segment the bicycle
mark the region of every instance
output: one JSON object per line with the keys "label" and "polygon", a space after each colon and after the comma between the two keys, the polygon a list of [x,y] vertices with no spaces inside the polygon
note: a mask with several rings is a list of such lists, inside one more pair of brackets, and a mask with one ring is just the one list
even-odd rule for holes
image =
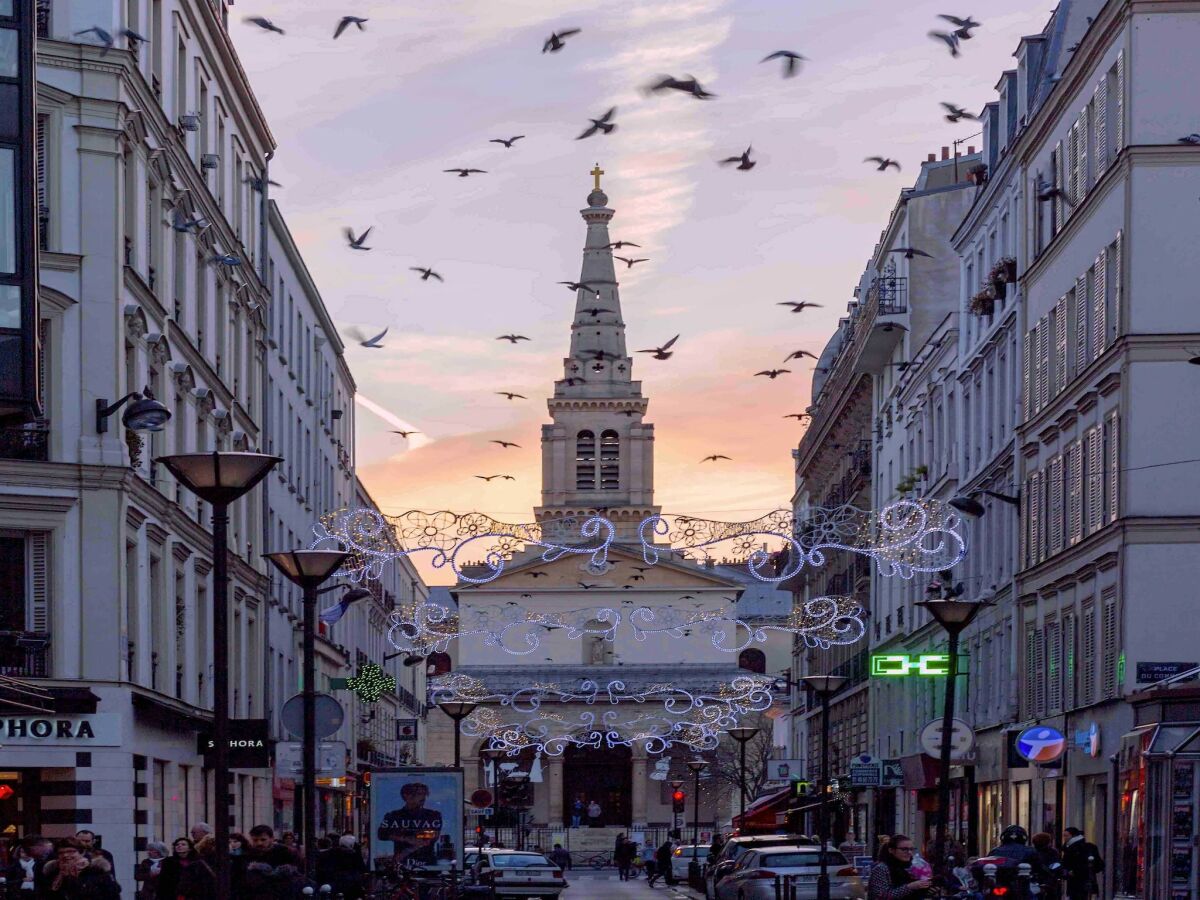
{"label": "bicycle", "polygon": [[585,858],[580,861],[580,866],[587,866],[598,870],[615,866],[615,862],[610,854],[602,852]]}

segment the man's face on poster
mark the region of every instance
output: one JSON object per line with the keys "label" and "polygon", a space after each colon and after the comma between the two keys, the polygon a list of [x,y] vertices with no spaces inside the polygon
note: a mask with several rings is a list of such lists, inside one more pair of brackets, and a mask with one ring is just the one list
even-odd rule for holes
{"label": "man's face on poster", "polygon": [[429,794],[428,788],[424,784],[410,783],[403,787],[401,793],[407,809],[414,810],[423,808],[425,802]]}

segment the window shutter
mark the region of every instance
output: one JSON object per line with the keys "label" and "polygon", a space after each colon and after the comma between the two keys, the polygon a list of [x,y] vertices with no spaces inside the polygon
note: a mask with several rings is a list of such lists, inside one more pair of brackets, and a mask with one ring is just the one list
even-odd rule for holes
{"label": "window shutter", "polygon": [[51,369],[51,354],[52,350],[50,343],[51,321],[47,318],[42,318],[39,323],[38,337],[40,348],[38,356],[38,387],[42,406],[43,420],[50,420],[52,398],[50,392],[48,374]]}
{"label": "window shutter", "polygon": [[41,249],[46,249],[48,238],[47,232],[49,213],[48,188],[48,151],[47,142],[49,115],[37,116],[36,143],[36,193],[39,243]]}
{"label": "window shutter", "polygon": [[1075,674],[1076,658],[1076,622],[1074,613],[1067,613],[1063,615],[1062,630],[1063,688],[1063,710],[1072,709],[1076,704]]}
{"label": "window shutter", "polygon": [[1118,231],[1112,250],[1111,272],[1107,274],[1112,284],[1111,292],[1113,299],[1108,317],[1109,339],[1108,343],[1112,343],[1120,332],[1120,322],[1123,292],[1122,273],[1122,261],[1123,233]]}
{"label": "window shutter", "polygon": [[1094,163],[1097,179],[1107,170],[1109,157],[1107,143],[1106,123],[1107,119],[1107,76],[1101,78],[1094,94],[1094,131],[1095,135],[1094,146]]}
{"label": "window shutter", "polygon": [[1117,606],[1115,592],[1110,591],[1105,594],[1103,605],[1102,636],[1102,676],[1101,699],[1110,699],[1117,696],[1118,648]]}
{"label": "window shutter", "polygon": [[1078,191],[1071,199],[1077,203],[1086,195],[1091,184],[1089,169],[1089,161],[1088,144],[1090,136],[1088,108],[1085,106],[1082,110],[1078,121],[1076,141],[1077,147],[1078,168],[1077,185]]}
{"label": "window shutter", "polygon": [[1049,403],[1050,375],[1049,367],[1050,357],[1050,340],[1049,317],[1045,316],[1039,321],[1038,328],[1038,410],[1043,408]]}
{"label": "window shutter", "polygon": [[1095,260],[1095,271],[1092,302],[1093,311],[1092,320],[1092,359],[1098,358],[1103,352],[1107,343],[1107,323],[1106,312],[1107,290],[1107,248],[1105,248]]}
{"label": "window shutter", "polygon": [[1087,292],[1087,278],[1084,274],[1077,279],[1074,295],[1075,301],[1076,325],[1075,329],[1076,337],[1076,377],[1084,370],[1092,358],[1089,352],[1089,343],[1088,310],[1089,300]]}
{"label": "window shutter", "polygon": [[1052,714],[1061,710],[1062,702],[1063,674],[1061,664],[1061,640],[1058,622],[1047,622],[1045,626],[1045,645],[1046,661],[1045,678],[1047,682],[1048,691],[1046,712]]}
{"label": "window shutter", "polygon": [[1024,671],[1025,681],[1023,693],[1024,704],[1027,717],[1031,718],[1037,715],[1035,704],[1035,686],[1040,680],[1036,665],[1036,649],[1037,633],[1030,622],[1027,626],[1025,641],[1025,664]]}
{"label": "window shutter", "polygon": [[[1027,568],[1031,563],[1030,540],[1031,514],[1030,516],[1030,502],[1023,502],[1018,513],[1020,521],[1018,557],[1022,568]],[[1027,476],[1023,481],[1022,490],[1022,497],[1028,498],[1032,497],[1031,489],[1032,485],[1031,477]]]}
{"label": "window shutter", "polygon": [[50,532],[31,532],[28,537],[28,547],[31,577],[30,582],[31,589],[28,616],[30,631],[45,633],[50,632],[50,573],[49,546]]}
{"label": "window shutter", "polygon": [[1063,457],[1059,455],[1051,459],[1048,471],[1049,479],[1049,553],[1053,555],[1062,549],[1064,536],[1063,479]]}
{"label": "window shutter", "polygon": [[1034,670],[1034,716],[1040,716],[1045,713],[1046,691],[1047,678],[1045,676],[1045,646],[1041,630],[1034,632],[1034,649],[1035,653]]}
{"label": "window shutter", "polygon": [[1081,664],[1080,671],[1080,700],[1082,705],[1091,704],[1094,700],[1095,668],[1095,636],[1096,626],[1094,606],[1090,605],[1084,608],[1082,620],[1082,632],[1080,652],[1079,656]]}
{"label": "window shutter", "polygon": [[1117,120],[1113,125],[1115,136],[1114,154],[1119,154],[1125,145],[1124,106],[1125,84],[1125,60],[1123,49],[1118,55],[1116,64],[1115,107],[1114,113]]}
{"label": "window shutter", "polygon": [[[1054,187],[1065,190],[1064,173],[1063,145],[1061,141],[1056,144],[1054,166]],[[1053,230],[1055,234],[1062,228],[1064,217],[1064,205],[1061,196],[1055,196],[1053,200],[1054,224]]]}
{"label": "window shutter", "polygon": [[1117,519],[1119,512],[1120,459],[1119,448],[1119,423],[1118,412],[1114,411],[1108,417],[1106,424],[1107,438],[1106,444],[1107,456],[1107,521],[1112,522]]}
{"label": "window shutter", "polygon": [[1068,363],[1067,348],[1067,323],[1069,315],[1068,301],[1066,295],[1056,303],[1055,316],[1055,351],[1054,356],[1055,394],[1061,393],[1067,383],[1067,367]]}
{"label": "window shutter", "polygon": [[1070,126],[1067,135],[1066,181],[1065,188],[1067,195],[1067,201],[1064,201],[1064,211],[1067,218],[1073,214],[1074,208],[1073,204],[1077,203],[1080,195],[1079,184],[1078,124]]}
{"label": "window shutter", "polygon": [[1035,332],[1031,330],[1024,334],[1022,352],[1022,401],[1021,420],[1028,419],[1032,412],[1031,401],[1031,372]]}
{"label": "window shutter", "polygon": [[1068,447],[1067,456],[1068,511],[1067,515],[1068,527],[1068,543],[1072,545],[1078,542],[1082,537],[1083,474],[1082,445],[1080,441],[1075,441]]}
{"label": "window shutter", "polygon": [[1099,529],[1103,523],[1103,467],[1100,429],[1095,427],[1087,432],[1086,497],[1086,505],[1087,533],[1091,533]]}

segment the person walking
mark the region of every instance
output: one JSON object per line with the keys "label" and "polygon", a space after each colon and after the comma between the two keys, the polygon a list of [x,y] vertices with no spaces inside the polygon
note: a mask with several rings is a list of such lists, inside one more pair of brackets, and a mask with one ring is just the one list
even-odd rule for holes
{"label": "person walking", "polygon": [[160,875],[163,862],[169,855],[170,850],[164,842],[156,841],[147,841],[147,858],[139,862],[135,868],[135,881],[137,885],[135,892],[136,900],[157,900],[157,882]]}
{"label": "person walking", "polygon": [[1053,836],[1047,832],[1038,832],[1031,836],[1031,844],[1038,855],[1045,870],[1051,877],[1045,880],[1040,900],[1061,900],[1060,866],[1061,862],[1061,857],[1058,851],[1053,845]]}
{"label": "person walking", "polygon": [[868,900],[924,900],[930,896],[931,880],[926,878],[918,879],[909,871],[917,848],[911,839],[903,835],[893,835],[881,852],[881,859],[872,865],[868,886]]}
{"label": "person walking", "polygon": [[620,880],[625,881],[630,879],[633,857],[636,851],[635,845],[622,834],[618,838],[614,850],[614,861],[617,867]]}
{"label": "person walking", "polygon": [[1069,900],[1086,900],[1099,893],[1099,889],[1096,876],[1104,870],[1104,862],[1096,845],[1086,840],[1084,832],[1076,827],[1068,827],[1065,831],[1065,842],[1062,854],[1062,864],[1066,874],[1066,893]]}
{"label": "person walking", "polygon": [[361,854],[355,847],[356,842],[353,835],[344,835],[339,838],[336,847],[318,855],[317,868],[317,880],[320,885],[329,884],[335,897],[340,894],[347,900],[358,900],[363,896],[364,879],[368,870]]}
{"label": "person walking", "polygon": [[43,886],[44,881],[43,870],[49,860],[53,846],[47,839],[34,835],[23,840],[17,845],[12,863],[6,873],[7,882],[10,896],[16,900],[32,900]]}
{"label": "person walking", "polygon": [[602,809],[599,803],[594,799],[588,803],[587,808],[588,824],[590,828],[599,827],[602,813]]}
{"label": "person walking", "polygon": [[156,885],[156,900],[212,900],[216,892],[216,879],[213,870],[197,851],[195,843],[189,837],[178,837],[173,844],[173,854],[163,861]]}
{"label": "person walking", "polygon": [[657,878],[663,878],[668,886],[672,886],[676,883],[673,874],[671,862],[673,850],[671,840],[667,839],[659,846],[654,855],[655,863],[654,877],[648,882],[652,888]]}
{"label": "person walking", "polygon": [[560,843],[555,843],[552,850],[549,855],[551,862],[558,866],[565,872],[571,870],[572,866],[572,860],[570,852],[563,848]]}
{"label": "person walking", "polygon": [[65,838],[57,843],[55,859],[47,863],[43,873],[47,883],[38,900],[119,900],[121,890],[112,874],[112,865],[99,852],[91,859],[85,856],[83,844],[75,838]]}
{"label": "person walking", "polygon": [[640,853],[643,863],[644,870],[646,874],[648,883],[653,885],[653,880],[657,869],[656,856],[656,849],[651,840],[647,837],[646,841],[641,849]]}

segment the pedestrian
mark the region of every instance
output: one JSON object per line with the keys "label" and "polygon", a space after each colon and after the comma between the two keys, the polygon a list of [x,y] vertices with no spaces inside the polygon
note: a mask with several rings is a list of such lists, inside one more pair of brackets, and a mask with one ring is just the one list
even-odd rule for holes
{"label": "pedestrian", "polygon": [[53,845],[49,840],[38,835],[31,835],[16,845],[12,862],[6,873],[7,882],[11,897],[32,899],[43,887],[44,879],[43,872],[53,850]]}
{"label": "pedestrian", "polygon": [[588,803],[587,808],[588,824],[590,828],[600,827],[601,822],[602,808],[594,798]]}
{"label": "pedestrian", "polygon": [[569,871],[572,867],[572,860],[570,852],[563,848],[560,843],[555,843],[549,857],[552,863],[560,867],[564,872]]}
{"label": "pedestrian", "polygon": [[286,839],[291,838],[294,846],[294,835],[291,831],[283,833],[284,843],[275,842],[273,829],[269,826],[261,824],[253,827],[249,833],[250,846],[243,855],[248,861],[266,863],[274,868],[284,865],[296,865],[298,861],[296,853],[287,846]]}
{"label": "pedestrian", "polygon": [[1104,871],[1104,862],[1096,845],[1086,840],[1084,832],[1076,827],[1068,827],[1065,831],[1065,842],[1062,854],[1062,863],[1066,873],[1066,892],[1069,900],[1086,900],[1099,892],[1096,875]]}
{"label": "pedestrian", "polygon": [[888,846],[891,836],[889,835],[878,835],[876,839],[877,843],[873,859],[875,861],[880,861],[884,859],[884,854]]}
{"label": "pedestrian", "polygon": [[571,826],[575,828],[580,827],[585,813],[585,805],[583,795],[577,795],[572,805]]}
{"label": "pedestrian", "polygon": [[110,866],[114,866],[114,860],[111,852],[101,848],[94,832],[85,829],[76,832],[75,838],[81,843],[85,857],[91,859],[98,855],[106,859]]}
{"label": "pedestrian", "polygon": [[709,864],[714,864],[723,850],[726,843],[726,837],[718,832],[712,839],[708,854],[707,860]]}
{"label": "pedestrian", "polygon": [[318,856],[317,865],[317,880],[320,885],[330,884],[334,896],[340,894],[347,900],[358,900],[363,896],[364,879],[368,870],[361,854],[355,847],[356,842],[353,835],[343,835],[338,840],[337,846]]}
{"label": "pedestrian", "polygon": [[250,846],[248,838],[243,834],[239,832],[233,832],[229,838],[229,853],[231,857],[241,856]]}
{"label": "pedestrian", "polygon": [[215,834],[209,834],[194,843],[195,850],[199,858],[203,860],[208,864],[210,868],[215,870],[216,864],[216,843]]}
{"label": "pedestrian", "polygon": [[173,854],[162,863],[156,886],[157,900],[212,900],[216,893],[216,879],[212,867],[201,857],[194,842],[189,837],[179,837],[172,844]]}
{"label": "pedestrian", "polygon": [[135,881],[137,885],[135,896],[138,900],[157,900],[157,882],[160,875],[163,862],[169,855],[170,850],[164,842],[154,841],[147,841],[147,858],[139,862],[135,868]]}
{"label": "pedestrian", "polygon": [[641,851],[641,858],[643,862],[643,867],[647,877],[647,883],[652,886],[654,882],[657,870],[656,855],[656,849],[651,841],[648,838]]}
{"label": "pedestrian", "polygon": [[212,826],[205,822],[197,822],[190,828],[190,835],[193,842],[198,844],[206,835],[215,834],[214,830]]}
{"label": "pedestrian", "polygon": [[1060,900],[1061,895],[1060,872],[1061,857],[1058,851],[1053,845],[1053,836],[1047,832],[1039,832],[1031,836],[1031,844],[1037,853],[1046,872],[1050,873],[1052,878],[1044,885],[1040,900]]}
{"label": "pedestrian", "polygon": [[932,881],[926,878],[918,879],[909,871],[917,848],[911,839],[903,835],[892,835],[881,853],[882,858],[872,866],[868,887],[868,900],[927,900]]}
{"label": "pedestrian", "polygon": [[614,861],[618,870],[620,881],[628,881],[632,862],[632,854],[633,846],[631,842],[627,841],[623,833],[617,837],[614,849]]}
{"label": "pedestrian", "polygon": [[77,838],[64,838],[57,843],[55,859],[48,861],[42,872],[47,882],[38,900],[119,900],[120,888],[112,874],[112,866],[102,854],[97,853],[90,859],[84,855],[84,847]]}
{"label": "pedestrian", "polygon": [[675,880],[672,868],[672,843],[670,839],[666,839],[658,848],[655,853],[655,879],[649,882],[651,887],[658,878],[663,878],[668,886],[675,885]]}

